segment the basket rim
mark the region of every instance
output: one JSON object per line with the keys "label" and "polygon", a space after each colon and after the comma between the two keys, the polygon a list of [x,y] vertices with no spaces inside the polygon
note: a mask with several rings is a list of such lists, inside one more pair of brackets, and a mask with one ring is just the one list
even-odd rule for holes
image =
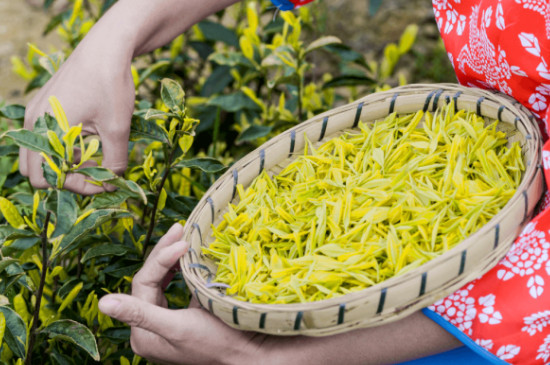
{"label": "basket rim", "polygon": [[[522,179],[514,194],[500,211],[488,222],[482,227],[444,253],[401,275],[395,276],[359,291],[323,300],[301,303],[273,304],[255,303],[238,300],[206,286],[203,277],[196,272],[197,268],[189,268],[190,260],[194,250],[180,258],[180,264],[186,281],[190,280],[197,291],[199,287],[202,294],[216,302],[229,304],[238,308],[258,312],[272,311],[281,312],[312,311],[337,305],[343,302],[352,303],[372,294],[380,293],[380,291],[411,280],[418,276],[420,272],[427,271],[454,259],[465,251],[465,247],[471,245],[482,236],[487,235],[494,227],[494,223],[507,214],[509,209],[520,200],[528,199],[526,194],[527,188],[538,175],[538,170],[542,168],[539,162],[526,166]],[[532,114],[523,106],[504,94],[453,84],[417,84],[407,85],[381,92],[368,95],[353,102],[328,111],[313,117],[283,132],[269,140],[245,156],[256,154],[271,141],[285,136],[293,131],[297,131],[310,125],[320,121],[325,117],[356,109],[359,103],[371,104],[392,98],[397,93],[401,93],[405,96],[411,94],[426,94],[441,90],[445,92],[462,92],[461,96],[467,97],[471,96],[493,98],[485,101],[490,102],[497,98],[499,104],[504,106],[515,114],[524,113],[529,120]],[[531,138],[526,138],[526,144],[532,145],[533,160],[540,161],[542,138],[537,126],[530,123],[525,123],[526,128],[531,132]],[[205,204],[207,196],[215,189],[215,182],[201,199],[185,224],[184,232],[189,232],[186,236],[191,237],[193,213],[198,213]],[[232,169],[244,169],[249,161],[243,157],[233,165]],[[229,170],[218,178],[217,182],[225,181],[232,176]],[[464,275],[475,276],[475,272],[464,272]],[[501,244],[508,251],[509,245]],[[428,296],[433,292],[428,291],[424,294]],[[513,242],[516,237],[508,238]],[[524,224],[527,218],[524,214]],[[486,261],[484,257],[480,262]],[[525,205],[527,210],[527,201]]]}

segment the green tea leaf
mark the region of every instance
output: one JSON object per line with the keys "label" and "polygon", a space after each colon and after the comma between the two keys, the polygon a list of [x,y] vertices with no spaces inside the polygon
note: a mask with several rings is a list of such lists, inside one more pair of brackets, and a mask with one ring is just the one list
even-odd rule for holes
{"label": "green tea leaf", "polygon": [[51,147],[49,141],[46,137],[25,129],[19,129],[15,130],[10,130],[2,135],[13,140],[18,146],[26,148],[33,151],[39,152],[43,152],[50,155],[58,156],[57,152]]}
{"label": "green tea leaf", "polygon": [[51,78],[51,76],[48,72],[44,71],[42,71],[39,75],[34,78],[27,86],[25,89],[25,93],[28,93],[33,90],[37,88],[39,88],[45,85],[47,81]]}
{"label": "green tea leaf", "polygon": [[55,132],[61,141],[64,134],[59,125],[54,117],[47,113],[38,118],[35,123],[33,128],[33,132],[42,135],[46,135],[47,131],[51,130]]}
{"label": "green tea leaf", "polygon": [[105,182],[119,178],[115,173],[108,169],[103,167],[87,167],[85,168],[81,168],[74,172],[82,174],[91,178],[96,181],[101,182]]}
{"label": "green tea leaf", "polygon": [[338,76],[323,84],[322,88],[324,89],[337,87],[348,86],[353,86],[366,85],[368,86],[377,84],[375,80],[367,76],[349,75],[341,75],[343,76]]}
{"label": "green tea leaf", "polygon": [[92,232],[98,227],[104,223],[116,218],[129,217],[130,213],[124,210],[116,209],[101,209],[93,212],[75,225],[72,228],[63,238],[60,243],[52,253],[51,257],[52,261],[56,257],[75,246],[78,242],[81,239]]}
{"label": "green tea leaf", "polygon": [[[49,22],[46,26],[42,34],[42,35],[46,35],[50,33],[50,32],[58,27],[61,23],[63,19],[63,12],[52,17]],[[49,0],[50,3],[54,0]]]}
{"label": "green tea leaf", "polygon": [[197,158],[185,160],[178,162],[175,167],[183,168],[187,167],[192,168],[196,168],[207,173],[214,173],[222,171],[226,169],[225,165],[216,159],[208,157],[201,158]]}
{"label": "green tea leaf", "polygon": [[[101,182],[106,182],[119,188],[129,193],[131,197],[140,198],[143,202],[147,203],[147,198],[144,191],[138,184],[131,180],[127,180],[123,178],[118,176],[110,170],[102,167],[89,167],[85,168],[82,168],[74,172],[81,173],[85,175],[90,177],[96,181]],[[117,197],[122,199],[122,194]],[[106,198],[107,194],[102,196]]]}
{"label": "green tea leaf", "polygon": [[197,24],[207,41],[208,40],[216,41],[220,41],[230,46],[237,47],[239,43],[236,33],[232,30],[219,23],[215,23],[208,20],[204,20]]}
{"label": "green tea leaf", "polygon": [[3,117],[14,120],[22,120],[24,119],[25,111],[25,107],[21,105],[15,104],[11,104],[13,105],[7,105],[0,108],[0,116]]}
{"label": "green tea leaf", "polygon": [[126,342],[128,342],[130,338],[130,328],[128,327],[113,327],[104,331],[101,335],[101,337],[105,338],[112,342],[116,344],[120,344]]}
{"label": "green tea leaf", "polygon": [[47,182],[49,184],[52,186],[56,186],[57,184],[58,176],[56,172],[45,162],[42,165],[43,175]]}
{"label": "green tea leaf", "polygon": [[87,251],[84,255],[81,260],[82,263],[95,258],[106,256],[122,256],[128,253],[128,248],[121,245],[108,244],[108,245],[105,244],[93,247]]}
{"label": "green tea leaf", "polygon": [[204,84],[201,90],[201,96],[210,96],[214,94],[222,92],[233,80],[233,77],[230,72],[230,68],[226,66],[222,66],[214,69],[212,73],[208,78]]}
{"label": "green tea leaf", "polygon": [[48,355],[54,360],[57,365],[75,365],[74,361],[70,356],[58,353],[55,349],[53,349],[52,353]]}
{"label": "green tea leaf", "polygon": [[78,214],[78,208],[76,200],[74,194],[66,190],[57,190],[57,218],[56,227],[52,237],[56,237],[69,231],[75,222],[77,218]]}
{"label": "green tea leaf", "polygon": [[206,60],[214,51],[213,47],[209,44],[205,42],[197,41],[191,41],[190,40],[189,45],[193,50],[195,50],[201,59]]}
{"label": "green tea leaf", "polygon": [[28,249],[40,242],[40,238],[36,237],[28,237],[24,238],[21,238],[15,239],[12,243],[8,248],[10,250],[16,250],[23,251]]}
{"label": "green tea leaf", "polygon": [[67,319],[63,319],[52,323],[45,327],[41,332],[49,335],[50,338],[67,341],[79,347],[89,354],[95,361],[99,361],[100,357],[96,341],[94,335],[87,327],[80,323]]}
{"label": "green tea leaf", "polygon": [[3,313],[4,312],[0,312],[0,345],[3,341],[3,340],[6,328],[6,319]]}
{"label": "green tea leaf", "polygon": [[19,262],[19,260],[11,258],[5,258],[0,261],[0,273],[2,273],[7,267],[11,265]]}
{"label": "green tea leaf", "polygon": [[78,278],[74,277],[72,278],[71,278],[62,285],[59,289],[57,293],[60,299],[61,298],[65,298],[80,281]]}
{"label": "green tea leaf", "polygon": [[352,62],[362,66],[368,70],[371,70],[370,66],[367,63],[363,54],[354,50],[350,47],[344,44],[332,44],[326,46],[325,49],[329,52],[337,55],[344,61]]}
{"label": "green tea leaf", "polygon": [[253,67],[252,63],[240,52],[235,52],[228,51],[224,52],[220,52],[212,53],[208,58],[208,60],[216,63],[219,65],[223,65],[231,67],[240,66]]}
{"label": "green tea leaf", "polygon": [[149,108],[151,109],[148,109],[144,117],[147,121],[154,119],[162,119],[168,117],[174,117],[175,115],[176,114],[166,112],[161,110],[155,109]]}
{"label": "green tea leaf", "polygon": [[309,44],[305,51],[306,54],[314,50],[333,44],[337,44],[341,43],[341,41],[338,37],[332,36],[326,36],[319,38]]}
{"label": "green tea leaf", "polygon": [[159,61],[155,63],[147,68],[140,74],[139,79],[139,84],[141,84],[147,79],[154,73],[159,70],[170,65],[170,61],[164,60],[163,61]]}
{"label": "green tea leaf", "polygon": [[118,261],[111,265],[110,265],[103,269],[103,273],[104,273],[117,278],[121,278],[125,276],[133,276],[143,265],[142,261],[134,260],[125,260],[123,259]]}
{"label": "green tea leaf", "polygon": [[273,127],[261,125],[251,125],[238,136],[236,143],[242,143],[248,141],[253,141],[259,138],[267,136],[271,131]]}
{"label": "green tea leaf", "polygon": [[19,238],[36,237],[35,233],[29,230],[19,229],[14,228],[10,225],[0,225],[0,237],[3,241],[10,240],[18,239]]}
{"label": "green tea leaf", "polygon": [[89,207],[96,209],[101,208],[114,207],[118,207],[130,197],[136,195],[126,190],[119,190],[112,192],[107,192],[94,195],[93,201],[90,203]]}
{"label": "green tea leaf", "polygon": [[196,198],[184,196],[180,196],[173,193],[169,193],[166,202],[166,206],[162,211],[165,216],[174,220],[187,219],[198,202]]}
{"label": "green tea leaf", "polygon": [[75,285],[63,300],[60,306],[57,311],[58,313],[62,313],[65,308],[72,304],[72,303],[82,288],[84,284],[81,280],[80,282]]}
{"label": "green tea leaf", "polygon": [[16,145],[1,145],[0,148],[0,157],[7,156],[14,156],[19,154],[19,147]]}
{"label": "green tea leaf", "polygon": [[140,199],[145,204],[147,204],[147,197],[144,190],[135,182],[131,180],[127,180],[122,178],[119,178],[114,180],[110,180],[108,183],[122,189],[128,193],[133,197]]}
{"label": "green tea leaf", "polygon": [[415,42],[418,31],[418,27],[416,24],[412,24],[407,26],[401,37],[399,41],[398,48],[400,54],[403,54],[409,51],[414,43]]}
{"label": "green tea leaf", "polygon": [[161,98],[163,102],[170,110],[174,112],[183,111],[183,107],[185,96],[185,94],[180,84],[173,80],[166,78],[162,80],[161,93]]}
{"label": "green tea leaf", "polygon": [[11,308],[4,306],[0,306],[0,312],[2,312],[5,318],[6,324],[6,330],[4,334],[4,338],[5,342],[17,357],[25,358],[26,352],[27,333],[25,324],[21,317],[13,310]]}
{"label": "green tea leaf", "polygon": [[214,97],[208,101],[207,105],[215,106],[229,112],[234,112],[245,109],[261,111],[260,107],[252,100],[242,92],[240,91],[233,93]]}
{"label": "green tea leaf", "polygon": [[165,130],[159,126],[156,122],[152,121],[145,120],[140,118],[133,118],[131,125],[130,136],[130,141],[138,141],[144,138],[153,140],[168,144],[169,140],[168,136]]}

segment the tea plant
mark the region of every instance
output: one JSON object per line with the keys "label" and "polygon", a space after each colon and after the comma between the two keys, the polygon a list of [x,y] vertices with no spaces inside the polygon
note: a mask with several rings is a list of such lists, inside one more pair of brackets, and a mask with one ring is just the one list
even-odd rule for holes
{"label": "tea plant", "polygon": [[[80,125],[71,126],[54,94],[50,99],[54,115],[40,116],[32,131],[23,129],[24,106],[7,104],[0,108],[0,127],[3,132],[0,144],[0,362],[5,363],[54,363],[65,364],[106,363],[137,364],[144,361],[130,351],[128,327],[98,312],[98,298],[108,292],[128,292],[132,278],[162,234],[176,221],[184,222],[201,196],[222,172],[237,159],[285,129],[310,117],[363,94],[388,87],[388,83],[394,82],[399,58],[410,50],[416,36],[415,25],[406,29],[399,43],[388,45],[380,60],[367,59],[333,35],[317,36],[316,20],[324,9],[322,5],[281,13],[273,20],[274,10],[268,1],[244,1],[201,22],[166,46],[135,60],[131,70],[137,94],[131,128],[128,167],[123,177],[94,164],[101,161],[101,143],[96,139],[83,138]],[[31,44],[26,59],[13,58],[14,71],[28,81],[27,91],[42,87],[67,58],[93,25],[115,0],[71,0],[67,8],[53,17],[44,32],[57,32],[65,45],[62,49],[46,52]],[[39,152],[44,159],[43,173],[52,188],[37,191],[18,170],[19,146]],[[82,196],[63,189],[66,177],[73,173],[83,174],[96,184],[110,184],[117,189],[92,196]],[[187,306],[189,296],[181,275],[177,274],[165,291],[171,308]],[[321,52],[328,61],[315,66],[312,56]],[[51,6],[54,0],[44,0],[44,7]]]}

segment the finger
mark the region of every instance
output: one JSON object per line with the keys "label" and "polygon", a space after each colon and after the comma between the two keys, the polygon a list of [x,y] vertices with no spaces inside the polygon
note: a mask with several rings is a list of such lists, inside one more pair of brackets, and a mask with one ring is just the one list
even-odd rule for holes
{"label": "finger", "polygon": [[27,149],[23,148],[20,148],[19,151],[19,169],[21,174],[28,177],[27,158]]}
{"label": "finger", "polygon": [[48,188],[49,185],[44,177],[43,173],[42,164],[44,160],[38,153],[31,151],[27,151],[27,170],[29,179],[32,185],[36,188]]}
{"label": "finger", "polygon": [[164,279],[170,271],[174,264],[176,264],[179,258],[187,252],[189,244],[183,241],[179,241],[171,245],[163,248],[156,254],[149,257],[140,271],[134,277],[132,281],[132,295],[152,303],[159,303],[159,299],[162,294],[162,286]]}
{"label": "finger", "polygon": [[161,238],[149,255],[154,255],[158,252],[163,248],[172,244],[178,241],[180,241],[183,235],[183,226],[178,223],[174,223],[171,227]]}
{"label": "finger", "polygon": [[127,167],[128,161],[128,145],[130,130],[130,123],[119,123],[121,122],[116,120],[110,123],[105,124],[109,127],[104,127],[98,132],[102,142],[103,159],[102,166],[111,170],[118,175],[123,175]]}
{"label": "finger", "polygon": [[126,323],[132,327],[136,327],[156,334],[161,336],[168,333],[179,333],[181,324],[186,322],[181,320],[187,316],[184,310],[178,310],[177,315],[178,321],[174,320],[176,311],[154,305],[136,297],[124,294],[111,294],[103,297],[98,304],[100,311],[105,314],[118,320]]}
{"label": "finger", "polygon": [[86,195],[91,195],[101,193],[107,191],[103,186],[99,186],[91,183],[92,179],[82,174],[76,173],[71,173],[67,175],[65,182],[64,188],[68,190],[79,194]]}
{"label": "finger", "polygon": [[132,281],[132,294],[142,299],[153,303],[157,302],[159,294],[162,294],[162,285],[165,277],[169,272],[172,267],[187,250],[189,246],[187,242],[179,241],[172,245],[163,249],[158,255],[148,258],[142,268],[134,277]]}
{"label": "finger", "polygon": [[[49,185],[43,175],[42,163],[44,161],[40,154],[26,149],[20,149],[20,170],[23,175],[28,177],[31,184],[36,188],[48,188]],[[35,123],[39,116],[47,112],[51,113],[51,107],[45,102],[34,103],[34,100],[39,100],[43,99],[44,93],[44,89],[43,87],[27,106],[24,118],[24,128],[32,131]]]}

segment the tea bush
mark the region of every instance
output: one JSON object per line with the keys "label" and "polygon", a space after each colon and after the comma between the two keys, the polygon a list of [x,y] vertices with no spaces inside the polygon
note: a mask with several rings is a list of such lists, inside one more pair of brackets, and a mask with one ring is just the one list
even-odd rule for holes
{"label": "tea bush", "polygon": [[[335,36],[318,34],[317,20],[325,9],[322,2],[295,11],[276,14],[269,1],[244,1],[201,22],[166,46],[135,60],[131,68],[137,96],[131,127],[128,168],[123,177],[101,167],[80,167],[87,160],[101,161],[101,144],[95,139],[81,136],[81,126],[70,127],[61,106],[54,95],[50,99],[55,114],[39,117],[32,131],[22,129],[24,105],[5,105],[0,108],[0,127],[3,132],[0,142],[0,319],[1,363],[39,363],[71,364],[102,363],[140,364],[144,361],[132,353],[129,343],[130,328],[98,312],[98,298],[109,292],[128,292],[132,278],[159,237],[176,221],[184,222],[201,196],[222,172],[236,160],[270,138],[301,121],[362,95],[406,81],[397,72],[400,57],[411,49],[417,33],[416,25],[407,26],[398,44],[388,44],[380,59],[367,59]],[[71,0],[62,12],[52,17],[44,32],[56,32],[65,44],[62,49],[45,52],[30,44],[26,59],[12,58],[14,71],[27,81],[27,91],[42,87],[68,56],[93,25],[116,0]],[[44,159],[43,172],[52,189],[36,190],[18,170],[19,146],[40,152]],[[62,188],[67,173],[81,173],[97,184],[108,183],[117,187],[116,191],[83,197]],[[187,306],[189,296],[181,275],[177,274],[165,292],[171,307]],[[314,65],[314,54],[321,54],[323,63]],[[44,0],[44,8],[50,7],[55,0]],[[80,161],[75,156],[77,146],[80,150]]]}

